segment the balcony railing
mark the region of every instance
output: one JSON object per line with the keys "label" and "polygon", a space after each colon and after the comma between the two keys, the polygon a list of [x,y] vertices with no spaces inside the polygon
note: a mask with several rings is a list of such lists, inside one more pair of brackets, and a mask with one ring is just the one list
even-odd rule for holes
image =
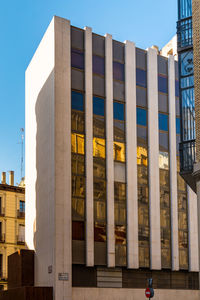
{"label": "balcony railing", "polygon": [[189,140],[191,141],[186,141],[182,142],[179,144],[180,156],[180,171],[183,172],[193,172],[193,166],[195,162],[196,158],[196,153],[195,140]]}
{"label": "balcony railing", "polygon": [[18,234],[17,239],[17,244],[20,245],[25,245],[25,237],[23,236],[19,236]]}
{"label": "balcony railing", "polygon": [[18,210],[17,211],[17,218],[25,218],[25,212]]}
{"label": "balcony railing", "polygon": [[186,18],[177,22],[177,37],[178,41],[177,42],[179,50],[181,48],[192,46],[193,42],[192,33],[192,18],[190,17],[188,18]]}

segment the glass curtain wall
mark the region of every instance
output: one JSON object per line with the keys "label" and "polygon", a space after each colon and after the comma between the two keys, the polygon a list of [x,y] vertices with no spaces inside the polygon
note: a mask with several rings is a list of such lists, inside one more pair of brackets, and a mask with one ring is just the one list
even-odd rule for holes
{"label": "glass curtain wall", "polygon": [[[115,239],[116,261],[116,265],[121,266],[126,266],[126,182],[120,182],[114,181],[114,198],[115,220]],[[125,107],[124,103],[120,102],[114,101],[113,105],[114,119],[114,160],[116,164],[122,164],[122,167],[125,171]]]}
{"label": "glass curtain wall", "polygon": [[72,167],[72,240],[85,240],[85,145],[85,130],[84,107],[84,94],[72,90],[71,99],[71,145],[72,157],[71,161]]}
{"label": "glass curtain wall", "polygon": [[[137,107],[137,163],[138,185],[138,231],[139,247],[139,266],[141,267],[148,268],[150,265],[150,252],[149,237],[150,233],[149,228],[149,200],[148,177],[148,153],[147,148],[148,150],[147,143],[147,110],[141,107]],[[146,76],[146,72],[143,72],[143,75]]]}

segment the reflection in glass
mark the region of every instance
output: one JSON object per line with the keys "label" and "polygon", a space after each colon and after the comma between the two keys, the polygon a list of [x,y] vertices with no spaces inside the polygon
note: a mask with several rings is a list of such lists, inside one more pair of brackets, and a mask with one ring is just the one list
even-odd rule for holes
{"label": "reflection in glass", "polygon": [[113,146],[114,156],[114,160],[118,161],[125,162],[125,144],[120,142],[114,142],[114,148]]}
{"label": "reflection in glass", "polygon": [[93,116],[93,136],[98,137],[103,137],[104,139],[105,135],[105,124],[104,117],[97,116]]}
{"label": "reflection in glass", "polygon": [[116,266],[125,266],[127,265],[126,260],[127,255],[126,254],[126,245],[122,244],[116,244],[115,247],[115,260]]}
{"label": "reflection in glass", "polygon": [[124,110],[124,103],[115,102],[114,100],[113,105],[113,110],[114,116],[113,116],[115,120],[125,121],[124,120],[125,113]]}
{"label": "reflection in glass", "polygon": [[80,175],[84,175],[85,168],[84,157],[83,155],[77,155],[73,153],[72,154],[72,173],[75,174]]}
{"label": "reflection in glass", "polygon": [[72,197],[83,197],[84,199],[85,195],[85,177],[81,176],[78,176],[72,175]]}
{"label": "reflection in glass", "polygon": [[114,140],[116,141],[120,141],[124,142],[125,140],[125,123],[123,122],[117,121],[119,120],[114,120]]}
{"label": "reflection in glass", "polygon": [[98,178],[94,178],[94,199],[105,200],[106,198],[106,184],[105,180],[100,179]]}
{"label": "reflection in glass", "polygon": [[171,224],[170,209],[170,205],[169,184],[169,170],[165,167],[167,164],[165,161],[166,158],[168,162],[168,153],[161,153],[163,159],[160,161],[162,162],[160,170],[160,215],[161,237],[161,262],[162,268],[171,268]]}
{"label": "reflection in glass", "polygon": [[124,183],[118,182],[114,182],[114,190],[115,200],[118,201],[125,201],[126,199],[126,184]]}
{"label": "reflection in glass", "polygon": [[142,146],[138,146],[137,149],[137,164],[138,186],[138,228],[139,250],[139,266],[142,267],[149,267],[150,263],[149,256],[150,247],[149,249],[149,206],[148,183],[148,179],[147,156],[147,148],[146,148]]}
{"label": "reflection in glass", "polygon": [[159,130],[166,131],[168,131],[168,115],[162,114],[163,113],[159,113]]}
{"label": "reflection in glass", "polygon": [[137,107],[137,125],[147,126],[147,113],[146,109],[144,109]]}
{"label": "reflection in glass", "polygon": [[164,93],[168,93],[168,78],[161,75],[159,75],[158,78],[158,91]]}
{"label": "reflection in glass", "polygon": [[115,208],[114,206],[115,212],[115,224],[118,225],[126,225],[126,203],[124,202],[116,202],[115,200]]}
{"label": "reflection in glass", "polygon": [[98,55],[93,55],[93,73],[99,74],[100,75],[104,75],[105,73],[105,61],[104,57],[96,56]]}
{"label": "reflection in glass", "polygon": [[115,225],[115,238],[116,244],[126,244],[126,226],[122,225]]}
{"label": "reflection in glass", "polygon": [[71,151],[78,154],[84,154],[84,135],[75,133],[72,133],[71,136]]}
{"label": "reflection in glass", "polygon": [[81,111],[83,112],[84,110],[84,98],[83,94],[78,92],[72,91],[71,94],[71,108],[72,110]]}
{"label": "reflection in glass", "polygon": [[78,131],[80,133],[84,133],[84,113],[75,111],[72,110],[71,115],[71,130],[74,131]]}
{"label": "reflection in glass", "polygon": [[106,242],[106,225],[105,223],[101,223],[95,222],[94,225],[94,241],[97,242]]}
{"label": "reflection in glass", "polygon": [[147,148],[140,146],[138,146],[137,149],[137,165],[142,165],[147,166],[148,162],[147,155]]}
{"label": "reflection in glass", "polygon": [[85,209],[84,211],[85,207],[84,208],[85,204],[85,199],[79,198],[72,198],[72,219],[75,220],[80,220],[84,221],[85,217]]}
{"label": "reflection in glass", "polygon": [[105,139],[99,138],[93,138],[93,156],[98,157],[105,158]]}
{"label": "reflection in glass", "polygon": [[95,200],[94,203],[94,217],[95,221],[100,222],[106,222],[106,205],[105,201],[99,201]]}
{"label": "reflection in glass", "polygon": [[93,176],[98,178],[102,178],[105,179],[105,171],[106,173],[105,169],[106,167],[105,160],[103,159],[94,157],[93,160]]}
{"label": "reflection in glass", "polygon": [[160,151],[159,154],[159,167],[160,169],[164,169],[168,170],[169,168],[169,154],[168,152],[164,152]]}
{"label": "reflection in glass", "polygon": [[104,99],[97,97],[94,96],[93,99],[93,114],[95,115],[104,116],[104,109],[105,111],[104,105],[104,101],[105,103]]}
{"label": "reflection in glass", "polygon": [[145,70],[139,69],[137,67],[136,72],[136,85],[139,86],[146,88],[147,86],[147,74]]}

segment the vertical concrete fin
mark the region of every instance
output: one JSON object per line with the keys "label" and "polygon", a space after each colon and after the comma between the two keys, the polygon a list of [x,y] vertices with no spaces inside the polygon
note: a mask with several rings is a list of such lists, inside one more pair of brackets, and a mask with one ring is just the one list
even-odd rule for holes
{"label": "vertical concrete fin", "polygon": [[113,67],[112,40],[112,36],[106,33],[105,38],[105,76],[106,98],[106,166],[107,188],[107,263],[108,267],[115,267],[115,242],[114,225],[115,227],[114,218],[114,170],[113,147]]}
{"label": "vertical concrete fin", "polygon": [[[54,292],[56,300],[64,298],[68,300],[72,298],[72,238],[71,199],[71,36],[70,21],[55,16],[55,92],[55,98],[54,102],[55,108],[55,125],[54,129],[55,147],[55,162],[54,166],[55,170],[55,226],[55,230],[54,243],[55,247],[54,254],[54,264],[53,268],[54,276]],[[68,273],[68,281],[63,281],[59,280],[59,273]]]}
{"label": "vertical concrete fin", "polygon": [[170,55],[168,61],[168,94],[169,116],[169,145],[170,167],[170,190],[171,212],[171,238],[172,256],[171,254],[172,262],[172,270],[176,271],[179,270],[179,261],[178,238],[178,214],[177,191],[177,162],[176,155],[177,151],[176,146],[176,114],[175,91],[175,66],[174,57]]}
{"label": "vertical concrete fin", "polygon": [[85,46],[85,134],[85,156],[86,164],[85,162],[86,170],[86,266],[94,266],[94,225],[93,192],[93,101],[92,78],[92,29],[89,27],[85,27],[85,40],[84,38]]}
{"label": "vertical concrete fin", "polygon": [[150,265],[151,269],[161,269],[161,250],[160,227],[160,191],[159,168],[159,141],[158,112],[158,82],[157,59],[157,53],[155,49],[149,48],[147,52],[147,87],[148,109],[148,144],[149,170],[149,204],[150,226]]}
{"label": "vertical concrete fin", "polygon": [[126,184],[127,192],[127,258],[127,262],[128,268],[139,268],[138,247],[138,213],[137,178],[137,132],[136,109],[136,55],[135,44],[129,41],[125,41],[125,86],[126,108],[126,174],[127,186]]}
{"label": "vertical concrete fin", "polygon": [[188,213],[188,235],[189,255],[189,271],[192,272],[198,272],[199,270],[199,261],[198,242],[198,229],[197,202],[197,196],[189,186],[187,184]]}

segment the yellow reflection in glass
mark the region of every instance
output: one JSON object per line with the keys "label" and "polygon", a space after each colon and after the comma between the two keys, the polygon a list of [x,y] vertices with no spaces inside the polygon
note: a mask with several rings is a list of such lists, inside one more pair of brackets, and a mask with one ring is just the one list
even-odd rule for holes
{"label": "yellow reflection in glass", "polygon": [[71,151],[75,153],[82,154],[84,154],[84,135],[75,133],[72,133],[71,136]]}
{"label": "yellow reflection in glass", "polygon": [[148,165],[147,154],[147,149],[143,147],[139,146],[137,148],[137,163],[138,165],[142,165],[146,166]]}
{"label": "yellow reflection in glass", "polygon": [[168,170],[169,168],[169,157],[168,152],[161,152],[160,150],[159,155],[159,168]]}
{"label": "yellow reflection in glass", "polygon": [[118,161],[125,162],[125,144],[120,142],[114,142],[114,148],[113,146],[114,156],[114,160]]}
{"label": "yellow reflection in glass", "polygon": [[98,157],[105,158],[105,139],[99,138],[93,138],[93,156]]}

